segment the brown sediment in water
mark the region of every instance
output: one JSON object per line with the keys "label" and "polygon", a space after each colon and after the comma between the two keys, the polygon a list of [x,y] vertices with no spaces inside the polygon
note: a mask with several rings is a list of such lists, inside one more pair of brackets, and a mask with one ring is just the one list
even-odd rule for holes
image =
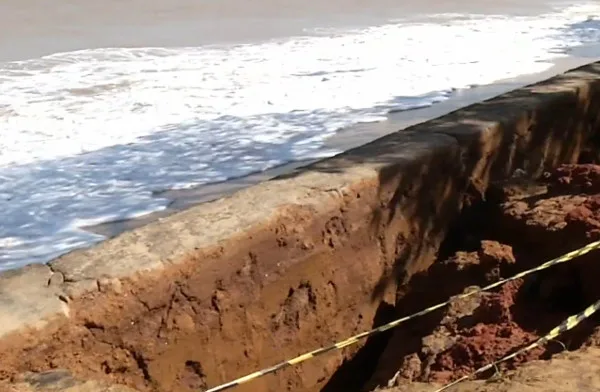
{"label": "brown sediment in water", "polygon": [[[600,65],[594,64],[547,81],[497,97],[393,134],[343,154],[210,203],[198,206],[126,233],[90,249],[73,252],[50,263],[2,275],[0,279],[0,379],[17,384],[24,373],[66,369],[79,378],[125,385],[141,391],[184,392],[210,387],[447,299],[470,286],[480,285],[534,265],[589,242],[594,236],[595,196],[568,195],[559,189],[576,167],[564,166],[554,172],[562,163],[597,162],[598,131],[600,127]],[[412,379],[438,383],[467,372],[542,333],[594,297],[592,278],[582,259],[538,276],[527,296],[520,280],[468,303],[412,321],[397,330],[241,386],[237,391],[360,391],[388,380],[401,367]],[[561,279],[573,275],[582,278],[581,292],[575,300],[528,321],[529,309],[545,301],[539,292],[571,291],[571,282],[555,284],[554,271]],[[520,172],[550,184],[528,182],[524,190],[505,181]],[[541,357],[551,348],[529,353],[529,359]],[[570,183],[585,187],[587,182],[574,175]],[[459,318],[462,307],[473,314]]]}

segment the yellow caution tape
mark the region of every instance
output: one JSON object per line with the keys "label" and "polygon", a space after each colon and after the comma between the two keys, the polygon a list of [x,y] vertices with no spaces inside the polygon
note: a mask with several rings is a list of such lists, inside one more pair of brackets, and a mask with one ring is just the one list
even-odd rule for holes
{"label": "yellow caution tape", "polygon": [[286,361],[281,362],[273,366],[252,373],[232,381],[207,390],[204,392],[217,392],[229,389],[271,373],[273,373],[284,368],[292,366],[328,352],[340,349],[356,343],[362,339],[387,331],[409,320],[425,315],[448,305],[454,300],[463,299],[479,293],[493,289],[506,283],[526,276],[532,273],[540,271],[561,263],[566,262],[600,248],[600,241],[595,241],[583,247],[565,254],[549,261],[537,267],[524,271],[506,279],[501,280],[477,290],[472,291],[455,296],[450,300],[427,308],[423,310],[396,320],[369,331],[363,332],[353,336],[343,341],[320,348]]}
{"label": "yellow caution tape", "polygon": [[532,349],[538,347],[555,338],[561,334],[575,327],[582,321],[588,318],[600,309],[600,301],[598,301],[581,312],[568,318],[558,326],[553,329],[546,335],[540,338],[536,341],[525,347],[517,351],[498,360],[478,369],[472,373],[442,387],[433,392],[442,392],[455,385],[471,378],[496,366],[501,363],[511,359]]}

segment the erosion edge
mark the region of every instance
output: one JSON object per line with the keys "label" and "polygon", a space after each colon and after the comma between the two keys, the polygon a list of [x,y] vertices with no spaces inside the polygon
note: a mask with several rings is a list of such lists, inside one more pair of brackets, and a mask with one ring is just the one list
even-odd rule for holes
{"label": "erosion edge", "polygon": [[[79,378],[124,385],[142,391],[190,391],[212,386],[371,327],[377,314],[395,301],[397,287],[412,274],[429,266],[451,223],[474,194],[484,192],[490,182],[509,177],[518,170],[534,178],[551,166],[597,158],[600,123],[600,63],[593,63],[552,78],[399,131],[362,146],[212,202],[202,204],[125,233],[90,248],[74,251],[45,265],[34,265],[0,274],[0,380],[19,380],[22,374],[63,368]],[[359,345],[277,375],[258,380],[238,391],[318,391],[343,360],[359,349]]]}

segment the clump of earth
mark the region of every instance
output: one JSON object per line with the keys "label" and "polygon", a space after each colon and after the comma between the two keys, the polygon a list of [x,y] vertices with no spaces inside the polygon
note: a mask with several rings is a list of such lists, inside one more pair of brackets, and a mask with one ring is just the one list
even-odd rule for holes
{"label": "clump of earth", "polygon": [[[460,378],[537,340],[566,319],[600,299],[600,252],[592,251],[586,255],[510,282],[494,290],[478,293],[466,298],[454,300],[451,305],[433,315],[410,321],[395,331],[379,361],[377,368],[365,390],[408,391],[414,392],[429,391]],[[495,184],[486,195],[489,213],[481,218],[490,220],[487,229],[471,238],[470,243],[434,264],[429,270],[411,279],[409,293],[422,296],[436,284],[441,291],[462,287],[467,292],[508,277],[600,239],[600,165],[562,165],[536,181],[515,178],[501,184]],[[548,342],[473,378],[504,380],[493,384],[471,381],[453,391],[554,391],[581,390],[558,384],[570,378],[564,375],[555,380],[549,375],[540,376],[551,362],[562,375],[560,369],[595,374],[591,364],[600,362],[600,334],[597,316],[592,316],[573,329]],[[600,376],[591,376],[592,380],[588,390],[600,390]],[[404,304],[401,299],[397,307],[401,313]],[[425,281],[428,287],[419,288]]]}

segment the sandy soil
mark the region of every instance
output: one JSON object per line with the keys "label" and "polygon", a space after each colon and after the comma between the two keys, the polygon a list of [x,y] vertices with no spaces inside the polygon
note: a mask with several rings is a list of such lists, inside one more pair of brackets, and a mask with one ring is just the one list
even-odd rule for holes
{"label": "sandy soil", "polygon": [[[595,347],[583,349],[577,352],[571,352],[559,355],[548,361],[535,361],[527,364],[514,371],[509,371],[496,374],[487,381],[471,381],[462,383],[448,390],[448,392],[594,392],[600,390],[600,349]],[[436,389],[435,385],[423,383],[413,383],[377,390],[381,392],[430,392]]]}
{"label": "sandy soil", "polygon": [[[506,284],[496,291],[482,293],[453,303],[432,328],[427,325],[430,321],[417,322],[395,335],[371,381],[371,385],[386,386],[385,375],[390,376],[390,363],[395,361],[398,373],[387,382],[398,387],[386,391],[411,392],[435,390],[434,386],[443,385],[511,353],[544,335],[568,317],[582,310],[600,298],[598,252],[593,252],[572,261]],[[487,194],[488,200],[499,202],[489,209],[492,224],[485,228],[482,237],[495,239],[476,242],[476,234],[465,237],[460,247],[473,249],[456,251],[441,263],[433,266],[427,273],[429,281],[443,276],[478,281],[479,285],[485,285],[558,255],[577,248],[600,238],[600,165],[564,165],[545,175],[544,179],[535,184],[518,178],[496,187]],[[495,377],[495,383],[469,382],[450,391],[599,391],[600,387],[598,368],[600,361],[600,350],[593,348],[577,351],[584,347],[597,347],[600,342],[599,316],[595,315],[554,341],[498,366],[499,374],[488,372],[482,378]],[[413,350],[398,349],[399,340],[413,340],[419,340]],[[575,352],[547,362],[537,362],[522,368],[526,362],[548,359],[565,350]],[[430,330],[418,339],[415,330]],[[390,357],[391,350],[402,354]]]}
{"label": "sandy soil", "polygon": [[[445,310],[405,324],[392,336],[382,354],[375,353],[379,361],[369,381],[359,390],[385,392],[432,392],[441,386],[492,362],[541,337],[568,317],[600,299],[598,250],[585,256],[509,283],[494,291],[481,293],[462,300],[456,300]],[[600,165],[577,164],[560,166],[536,182],[518,178],[490,187],[483,202],[474,202],[462,217],[450,242],[439,251],[441,260],[426,271],[411,278],[404,296],[396,304],[397,309],[422,308],[434,293],[444,295],[458,287],[463,292],[497,281],[600,238]],[[498,366],[496,370],[482,374],[480,379],[464,382],[447,391],[456,392],[591,392],[600,390],[600,315],[594,315],[557,339]],[[109,391],[93,380],[78,384],[64,376],[68,386],[52,389],[39,378],[56,380],[56,374],[47,377],[44,373],[23,378],[10,386],[10,392],[71,392],[87,390],[94,391]],[[303,286],[289,295],[282,313],[277,315],[274,321],[285,325],[300,324],[307,316],[306,307],[314,303],[315,295],[311,286]],[[52,356],[34,355],[26,365],[34,370],[46,369],[45,361],[50,360],[53,367],[75,367],[85,365],[83,356],[61,358]],[[128,374],[136,365],[126,352],[113,350],[110,359],[101,363],[104,373]],[[190,391],[206,388],[206,382],[188,361],[191,370],[169,388],[159,388],[155,390],[172,390],[185,384]],[[85,327],[107,344],[118,344],[105,328],[90,322]],[[176,311],[174,306],[173,328],[193,328],[193,320]],[[219,294],[213,299],[218,308],[227,304],[227,298]],[[317,372],[318,364],[313,368],[304,368],[305,373]],[[359,391],[352,384],[346,384],[346,391]],[[259,384],[248,384],[249,389],[260,390]],[[168,368],[163,375],[154,369],[156,375],[167,378]],[[140,383],[139,390],[154,390]],[[130,391],[124,387],[113,391]],[[431,290],[432,285],[437,285],[439,290]],[[112,351],[106,346],[106,356]],[[89,335],[83,342],[91,342]]]}

